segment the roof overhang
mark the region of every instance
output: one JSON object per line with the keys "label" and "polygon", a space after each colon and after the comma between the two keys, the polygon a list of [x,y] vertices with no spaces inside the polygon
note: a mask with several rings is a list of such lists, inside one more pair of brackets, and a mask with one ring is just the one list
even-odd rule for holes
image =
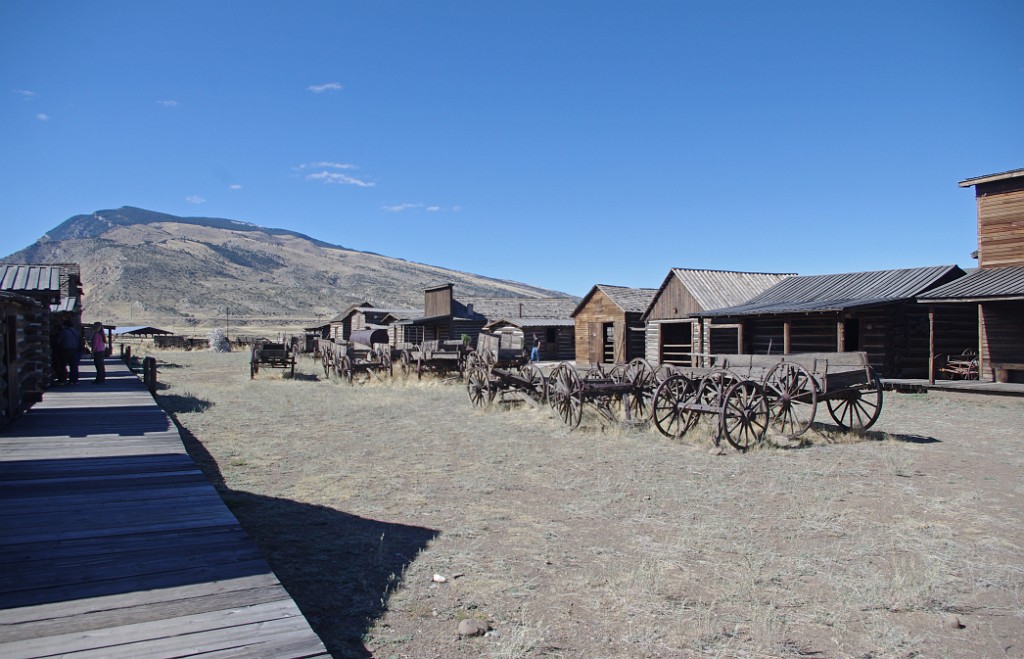
{"label": "roof overhang", "polygon": [[1024,177],[1024,169],[1018,169],[1005,172],[980,176],[961,181],[957,184],[963,188],[1020,177]]}

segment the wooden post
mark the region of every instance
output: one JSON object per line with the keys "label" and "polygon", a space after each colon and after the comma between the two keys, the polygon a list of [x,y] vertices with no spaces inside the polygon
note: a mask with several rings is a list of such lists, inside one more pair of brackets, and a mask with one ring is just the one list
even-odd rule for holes
{"label": "wooden post", "polygon": [[784,337],[783,354],[788,355],[791,353],[791,320],[786,320],[783,327],[784,333]]}
{"label": "wooden post", "polygon": [[744,354],[743,347],[743,333],[744,325],[742,321],[737,324],[737,354]]}
{"label": "wooden post", "polygon": [[[978,307],[978,376],[979,382],[982,378],[982,374],[985,372],[986,364],[985,354],[983,349],[987,342],[986,329],[983,310],[983,304],[979,302]],[[993,381],[996,379],[993,376]]]}
{"label": "wooden post", "polygon": [[837,321],[837,352],[845,352],[845,337],[844,324],[842,316],[840,315]]}
{"label": "wooden post", "polygon": [[928,374],[928,381],[930,385],[935,385],[935,337],[934,333],[935,319],[935,311],[934,306],[930,305],[928,309],[929,327],[929,351]]}

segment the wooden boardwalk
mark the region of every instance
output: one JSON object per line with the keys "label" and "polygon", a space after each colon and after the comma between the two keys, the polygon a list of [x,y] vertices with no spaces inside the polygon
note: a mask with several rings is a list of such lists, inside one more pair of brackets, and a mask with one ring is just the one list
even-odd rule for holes
{"label": "wooden boardwalk", "polygon": [[134,375],[117,360],[107,360],[107,383],[92,384],[93,368],[84,364],[79,385],[52,388],[33,409],[0,431],[0,658],[13,659],[20,657],[329,657],[326,649],[233,516],[184,449],[179,432]]}

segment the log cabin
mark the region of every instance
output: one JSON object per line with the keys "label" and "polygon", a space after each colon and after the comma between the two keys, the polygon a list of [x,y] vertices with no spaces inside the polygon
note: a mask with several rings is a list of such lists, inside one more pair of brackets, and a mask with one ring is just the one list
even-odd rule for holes
{"label": "log cabin", "polygon": [[[703,323],[709,321],[709,353],[716,353],[783,354],[810,352],[865,351],[873,368],[884,377],[926,377],[929,360],[929,324],[927,310],[916,302],[922,294],[962,277],[966,273],[955,265],[938,266],[825,275],[796,276],[785,279],[763,293],[740,305],[697,312]],[[951,342],[971,320],[963,312],[949,314],[945,321],[951,327],[947,335]]]}
{"label": "log cabin", "polygon": [[0,343],[3,351],[0,357],[0,426],[5,425],[42,398],[42,394],[49,382],[51,368],[49,346],[49,308],[29,297],[0,290]]}

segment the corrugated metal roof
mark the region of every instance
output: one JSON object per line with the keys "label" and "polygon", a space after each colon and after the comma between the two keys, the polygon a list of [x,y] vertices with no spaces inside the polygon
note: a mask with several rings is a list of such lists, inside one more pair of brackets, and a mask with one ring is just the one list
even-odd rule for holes
{"label": "corrugated metal roof", "polygon": [[553,327],[572,327],[576,324],[574,320],[566,318],[562,319],[556,318],[500,318],[502,319],[492,320],[485,325],[486,330],[498,324],[506,323],[513,326],[520,328]]}
{"label": "corrugated metal roof", "polygon": [[0,265],[0,290],[17,291],[36,291],[61,292],[60,274],[62,269],[58,266],[30,265]]}
{"label": "corrugated metal roof", "polygon": [[920,295],[921,301],[933,302],[943,300],[951,301],[973,299],[1024,298],[1024,266],[977,269],[960,278]]}
{"label": "corrugated metal roof", "polygon": [[[673,268],[670,274],[678,278],[703,309],[712,309],[741,304],[762,293],[787,278],[796,276],[792,273],[761,273],[730,271]],[[659,290],[659,295],[669,283],[669,277]]]}
{"label": "corrugated metal roof", "polygon": [[946,278],[963,276],[964,272],[955,265],[823,275],[796,276],[785,279],[766,291],[742,304],[700,312],[700,316],[744,316],[770,314],[833,311],[911,299],[936,286]]}
{"label": "corrugated metal roof", "polygon": [[68,313],[76,311],[79,309],[79,298],[75,297],[63,297],[59,303],[50,305],[51,312],[59,313],[63,312]]}

